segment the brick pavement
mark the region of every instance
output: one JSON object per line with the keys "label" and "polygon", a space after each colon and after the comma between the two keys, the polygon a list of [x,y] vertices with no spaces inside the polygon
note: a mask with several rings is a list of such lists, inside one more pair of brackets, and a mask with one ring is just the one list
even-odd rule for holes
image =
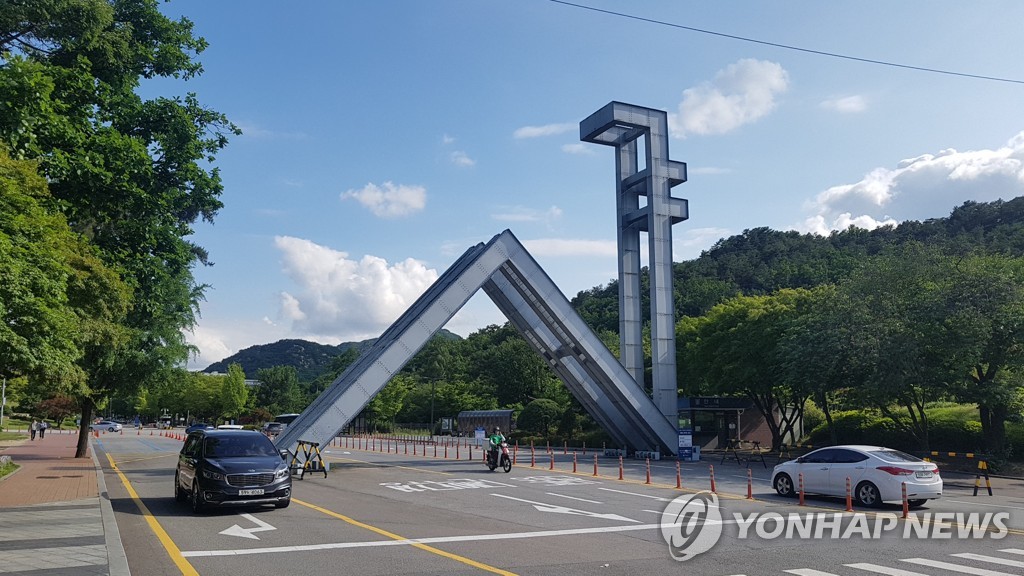
{"label": "brick pavement", "polygon": [[74,458],[78,437],[78,431],[59,431],[50,429],[44,438],[0,443],[0,455],[9,455],[22,468],[0,481],[0,574],[14,576],[131,576],[100,465],[90,444],[87,458]]}

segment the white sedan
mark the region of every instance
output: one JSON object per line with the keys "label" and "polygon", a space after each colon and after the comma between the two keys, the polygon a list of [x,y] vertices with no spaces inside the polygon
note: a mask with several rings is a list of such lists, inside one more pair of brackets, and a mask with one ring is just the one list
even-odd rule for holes
{"label": "white sedan", "polygon": [[106,430],[110,432],[117,432],[122,430],[123,428],[122,424],[116,422],[108,421],[101,421],[90,425],[90,430]]}
{"label": "white sedan", "polygon": [[906,484],[908,504],[913,507],[922,506],[927,500],[941,497],[943,485],[937,465],[897,450],[882,447],[859,445],[844,445],[818,449],[801,457],[775,465],[772,476],[772,485],[781,496],[793,496],[798,493],[801,474],[805,493],[842,497],[846,496],[847,478],[850,479],[853,499],[862,505],[870,507],[879,505],[883,502],[902,502],[902,484]]}

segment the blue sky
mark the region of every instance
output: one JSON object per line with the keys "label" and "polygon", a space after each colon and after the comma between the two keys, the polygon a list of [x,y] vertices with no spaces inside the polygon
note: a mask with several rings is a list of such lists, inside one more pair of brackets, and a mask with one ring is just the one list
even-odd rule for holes
{"label": "blue sky", "polygon": [[[868,229],[881,223],[942,217],[966,200],[988,201],[1024,195],[1024,85],[931,73],[840,59],[684,30],[684,26],[848,56],[1024,81],[1024,3],[1013,1],[748,1],[718,2],[578,0],[579,4],[671,24],[640,21],[546,0],[326,1],[301,2],[178,0],[160,6],[170,17],[187,16],[211,46],[199,57],[206,73],[187,82],[161,80],[144,86],[148,94],[172,95],[194,90],[205,105],[224,113],[243,130],[218,157],[226,204],[213,224],[198,224],[193,240],[208,249],[215,266],[196,269],[197,280],[210,285],[198,325],[187,337],[202,351],[188,366],[198,369],[249,346],[291,337],[333,343],[376,337],[467,248],[510,228],[568,297],[616,278],[613,148],[579,142],[579,121],[613,100],[668,111],[673,129],[669,157],[688,164],[689,181],[672,189],[674,196],[689,199],[690,219],[673,227],[675,261],[693,259],[719,239],[756,227],[823,233],[854,223]],[[479,294],[446,327],[462,335],[505,320],[485,296]]]}

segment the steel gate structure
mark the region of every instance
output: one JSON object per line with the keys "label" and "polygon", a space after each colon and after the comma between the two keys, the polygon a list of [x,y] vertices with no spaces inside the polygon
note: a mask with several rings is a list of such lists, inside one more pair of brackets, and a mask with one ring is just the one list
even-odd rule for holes
{"label": "steel gate structure", "polygon": [[640,385],[578,315],[565,297],[510,230],[506,230],[487,242],[471,247],[343,373],[276,438],[276,446],[293,450],[300,440],[326,446],[442,327],[481,289],[486,293],[592,416],[621,446],[634,450],[657,450],[666,454],[675,454],[678,448],[676,426],[665,417]]}

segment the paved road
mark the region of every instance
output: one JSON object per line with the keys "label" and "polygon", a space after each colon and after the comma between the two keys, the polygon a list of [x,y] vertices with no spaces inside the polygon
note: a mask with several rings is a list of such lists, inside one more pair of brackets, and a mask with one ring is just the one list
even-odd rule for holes
{"label": "paved road", "polygon": [[[553,471],[550,455],[535,453],[532,462],[521,450],[512,473],[490,472],[478,461],[446,459],[400,447],[399,453],[367,450],[349,445],[333,446],[324,451],[332,472],[295,481],[293,506],[283,510],[222,510],[195,516],[172,498],[173,471],[180,442],[157,436],[112,436],[97,443],[117,521],[133,574],[279,574],[300,573],[381,575],[400,574],[468,574],[577,575],[697,574],[726,576],[744,574],[852,575],[857,574],[1024,574],[1024,489],[1015,481],[996,481],[996,495],[972,497],[973,481],[949,482],[945,498],[917,513],[1011,512],[1003,537],[958,538],[956,529],[918,520],[917,530],[940,537],[902,536],[907,523],[897,519],[899,506],[859,515],[843,514],[843,501],[810,499],[804,508],[771,493],[766,469],[752,468],[754,500],[746,500],[746,470],[735,463],[715,466],[722,537],[711,550],[683,563],[672,559],[660,526],[661,514],[672,499],[711,487],[708,463],[684,464],[680,469],[683,489],[677,491],[675,462],[652,462],[649,485],[645,462],[623,462],[623,480],[619,480],[617,458],[599,458],[599,476],[593,476],[593,455],[577,455],[577,473],[572,473],[572,456],[556,452]],[[754,513],[773,513],[786,520],[791,513],[821,513],[808,538],[774,535],[776,520],[743,523]],[[881,539],[867,537],[877,525]]]}

